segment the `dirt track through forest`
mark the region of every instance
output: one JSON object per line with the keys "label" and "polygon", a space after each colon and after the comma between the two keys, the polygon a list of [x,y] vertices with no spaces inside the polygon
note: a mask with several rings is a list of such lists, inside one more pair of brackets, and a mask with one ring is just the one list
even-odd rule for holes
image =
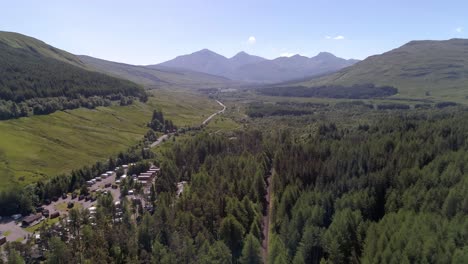
{"label": "dirt track through forest", "polygon": [[270,173],[267,178],[267,194],[266,192],[265,198],[267,202],[267,209],[264,216],[263,217],[263,233],[262,250],[262,254],[264,262],[264,263],[268,263],[268,259],[269,239],[269,228],[270,222],[271,202],[271,195],[272,187],[271,183],[272,171],[270,171]]}

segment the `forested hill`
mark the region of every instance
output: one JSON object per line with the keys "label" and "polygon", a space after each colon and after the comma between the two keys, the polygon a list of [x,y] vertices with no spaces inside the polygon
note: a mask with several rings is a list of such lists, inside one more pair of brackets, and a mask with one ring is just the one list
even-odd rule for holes
{"label": "forested hill", "polygon": [[[114,98],[128,97],[147,98],[144,89],[135,83],[85,69],[87,68],[76,56],[48,45],[41,41],[20,34],[7,32],[0,32],[0,90],[1,108],[11,108],[14,103],[27,102],[28,106],[32,108],[32,102],[27,100],[46,98],[60,98],[60,102],[81,98],[89,98],[95,96]],[[60,106],[55,108],[60,111]],[[3,113],[0,114],[4,120]]]}

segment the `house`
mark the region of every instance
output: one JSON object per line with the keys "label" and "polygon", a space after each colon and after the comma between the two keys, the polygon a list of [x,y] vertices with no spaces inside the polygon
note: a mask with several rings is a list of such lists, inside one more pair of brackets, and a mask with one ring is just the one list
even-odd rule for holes
{"label": "house", "polygon": [[50,215],[50,219],[52,219],[56,218],[60,216],[60,213],[59,212],[55,212]]}
{"label": "house", "polygon": [[25,217],[22,221],[22,225],[24,226],[28,226],[37,221],[41,219],[42,218],[42,214],[40,213],[36,213],[38,214],[32,214],[28,216]]}
{"label": "house", "polygon": [[142,181],[146,181],[151,180],[151,176],[147,175],[139,175],[138,178],[138,180]]}

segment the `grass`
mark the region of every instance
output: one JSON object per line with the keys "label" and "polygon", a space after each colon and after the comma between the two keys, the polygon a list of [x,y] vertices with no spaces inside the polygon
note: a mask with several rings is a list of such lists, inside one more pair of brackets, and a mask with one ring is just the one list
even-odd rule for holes
{"label": "grass", "polygon": [[[63,212],[67,212],[72,208],[68,208],[68,204],[67,202],[64,202],[57,204],[55,208],[57,209],[56,210]],[[80,203],[74,202],[74,209],[78,209],[79,210],[83,208],[82,204]]]}
{"label": "grass", "polygon": [[7,232],[6,230],[3,234],[3,236],[7,237],[12,233],[9,229]]}
{"label": "grass", "polygon": [[354,84],[371,83],[378,85],[390,85],[398,88],[399,94],[393,97],[400,98],[416,98],[429,99],[437,101],[452,101],[467,104],[468,88],[467,90],[468,80],[464,67],[468,62],[466,54],[468,50],[468,40],[459,39],[444,41],[424,41],[414,42],[410,45],[406,45],[381,55],[370,57],[363,61],[341,71],[324,77],[307,81],[291,84],[292,85],[316,86],[329,84],[350,85]]}
{"label": "grass", "polygon": [[146,124],[150,120],[153,109],[158,108],[162,110],[168,119],[172,119],[177,126],[182,126],[198,124],[211,113],[217,110],[219,106],[214,101],[195,94],[176,92],[165,90],[154,90],[147,104],[139,103],[123,107],[118,106],[106,107],[101,107],[94,110],[84,109],[57,112],[50,115],[22,118],[14,120],[0,121],[0,183],[0,191],[17,186],[23,186],[91,164],[99,160],[104,160],[136,143],[147,130]]}
{"label": "grass", "polygon": [[40,229],[44,226],[51,226],[59,222],[60,220],[60,218],[58,216],[57,218],[51,219],[46,219],[40,223],[36,225],[25,228],[24,229],[29,232],[32,233],[33,233]]}
{"label": "grass", "polygon": [[215,101],[188,91],[174,90],[170,91],[165,89],[157,89],[149,91],[152,96],[149,104],[156,108],[162,109],[165,116],[165,118],[172,120],[178,127],[187,126],[195,126],[199,125],[208,117],[213,113],[220,110],[221,108]]}

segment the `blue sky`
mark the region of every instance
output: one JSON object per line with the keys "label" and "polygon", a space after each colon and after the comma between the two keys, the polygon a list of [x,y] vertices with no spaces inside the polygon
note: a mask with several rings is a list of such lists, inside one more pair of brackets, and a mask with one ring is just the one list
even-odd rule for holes
{"label": "blue sky", "polygon": [[311,57],[322,51],[331,52],[340,57],[363,59],[370,55],[381,53],[397,47],[411,40],[462,38],[468,38],[468,1],[394,0],[390,1],[328,0],[281,1],[243,0],[228,1],[220,0],[187,0],[147,1],[139,0],[125,1],[113,0],[47,1],[31,1],[16,0],[3,2],[1,6],[0,30],[17,32],[38,38],[56,47],[78,54],[83,54],[115,61],[137,64],[155,64],[180,55],[207,48],[228,57],[232,56],[241,50],[268,58],[273,58],[283,55],[300,54]]}

